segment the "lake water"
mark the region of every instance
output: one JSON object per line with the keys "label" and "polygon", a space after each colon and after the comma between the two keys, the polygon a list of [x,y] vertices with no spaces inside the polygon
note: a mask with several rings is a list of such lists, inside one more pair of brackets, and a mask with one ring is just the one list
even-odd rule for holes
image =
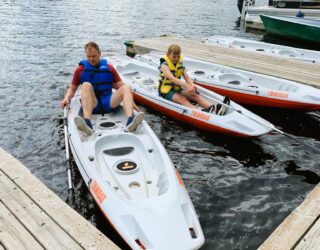
{"label": "lake water", "polygon": [[[236,25],[238,14],[236,1],[220,0],[185,1],[167,0],[160,1],[128,0],[92,1],[74,0],[1,0],[0,5],[0,138],[0,146],[15,156],[22,162],[39,178],[65,201],[67,197],[67,181],[62,123],[62,111],[59,107],[59,88],[65,87],[70,83],[74,69],[79,61],[84,57],[83,47],[86,42],[93,40],[100,44],[104,56],[125,53],[124,41],[130,39],[159,36],[165,34],[176,35],[198,39],[212,35],[229,35],[259,40],[263,39],[263,33],[246,33]],[[253,139],[240,139],[200,132],[156,113],[146,108],[146,119],[161,140],[181,174],[197,212],[207,241],[202,249],[256,249],[297,205],[301,203],[306,195],[320,180],[320,170],[319,155],[312,153],[309,148],[275,132]],[[261,116],[273,123],[279,128],[320,149],[320,118],[309,114],[265,109],[249,108]],[[94,204],[79,175],[75,170],[76,198],[75,209],[123,247],[109,227]]]}

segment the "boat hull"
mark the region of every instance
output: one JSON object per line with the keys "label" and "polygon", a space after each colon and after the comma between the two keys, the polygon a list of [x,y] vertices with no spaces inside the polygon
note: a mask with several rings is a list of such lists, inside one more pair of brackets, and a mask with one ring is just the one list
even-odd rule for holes
{"label": "boat hull", "polygon": [[[188,107],[171,101],[159,96],[158,91],[156,87],[159,73],[157,68],[145,62],[140,61],[136,59],[126,57],[124,58],[115,60],[111,58],[108,58],[121,76],[124,83],[131,87],[135,100],[144,105],[186,124],[191,125],[202,130],[217,133],[226,134],[239,137],[256,137],[270,132],[274,126],[262,118],[249,111],[232,101],[227,105],[222,106],[223,113],[219,114],[215,112],[209,113],[203,110],[203,107],[196,105],[193,107]],[[224,97],[220,95],[199,86],[197,89],[200,95],[211,105],[217,110],[218,106],[223,102]]]}
{"label": "boat hull", "polygon": [[[186,123],[195,127],[203,131],[213,132],[233,136],[245,138],[254,137],[251,135],[245,134],[237,132],[232,130],[224,129],[223,127],[217,126],[214,125],[185,115],[175,111],[167,108],[154,102],[149,100],[142,95],[138,93],[134,93],[134,99],[138,102],[150,108],[176,120],[180,122]],[[255,135],[258,136],[260,135]]]}
{"label": "boat hull", "polygon": [[290,109],[304,111],[311,111],[320,110],[320,105],[299,102],[283,99],[278,99],[265,96],[249,94],[248,93],[236,92],[235,91],[217,87],[213,85],[200,82],[194,82],[198,85],[222,95],[226,95],[236,102],[249,105],[257,106],[270,107],[275,108]]}
{"label": "boat hull", "polygon": [[242,50],[278,57],[315,63],[320,64],[320,52],[318,51],[303,49],[292,47],[257,41],[235,37],[221,36],[214,36],[201,40],[205,43],[216,45],[222,47],[235,48],[233,49]]}
{"label": "boat hull", "polygon": [[[230,99],[243,104],[262,106],[268,107],[309,111],[320,110],[320,90],[316,88],[292,81],[233,68],[221,65],[201,61],[185,57],[184,60],[184,65],[186,68],[189,76],[197,85],[221,95],[228,95]],[[160,56],[158,52],[152,52],[143,56],[136,56],[141,60],[154,64],[158,61]]]}
{"label": "boat hull", "polygon": [[265,27],[266,31],[271,34],[289,38],[294,39],[306,41],[316,43],[320,43],[320,21],[311,20],[317,24],[316,26],[305,23],[303,18],[274,17],[272,16],[260,15],[261,18]]}
{"label": "boat hull", "polygon": [[127,132],[125,126],[127,119],[121,106],[116,112],[100,115],[93,115],[92,122],[94,131],[93,135],[87,136],[77,129],[74,119],[79,114],[81,106],[80,101],[80,94],[71,100],[70,109],[68,113],[68,135],[70,148],[83,179],[97,205],[105,217],[128,245],[130,248],[138,250],[143,249],[199,249],[204,243],[204,236],[195,211],[187,191],[179,174],[159,140],[144,120],[135,133]]}

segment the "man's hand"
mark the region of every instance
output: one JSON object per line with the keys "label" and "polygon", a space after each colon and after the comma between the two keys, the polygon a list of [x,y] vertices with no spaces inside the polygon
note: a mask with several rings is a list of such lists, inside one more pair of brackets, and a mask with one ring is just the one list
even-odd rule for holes
{"label": "man's hand", "polygon": [[60,107],[63,108],[69,104],[69,100],[66,98],[64,98],[60,103]]}

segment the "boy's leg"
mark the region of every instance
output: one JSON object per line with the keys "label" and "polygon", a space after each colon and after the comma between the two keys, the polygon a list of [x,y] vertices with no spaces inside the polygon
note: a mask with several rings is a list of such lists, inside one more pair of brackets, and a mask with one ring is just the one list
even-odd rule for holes
{"label": "boy's leg", "polygon": [[184,90],[182,90],[181,93],[182,94],[185,96],[190,100],[199,104],[201,107],[206,108],[210,107],[212,104],[205,99],[200,95],[193,92],[191,93]]}
{"label": "boy's leg", "polygon": [[182,94],[180,94],[184,91],[179,92],[171,90],[168,94],[165,95],[165,98],[172,101],[180,104],[191,108],[195,108],[190,102],[187,97]]}

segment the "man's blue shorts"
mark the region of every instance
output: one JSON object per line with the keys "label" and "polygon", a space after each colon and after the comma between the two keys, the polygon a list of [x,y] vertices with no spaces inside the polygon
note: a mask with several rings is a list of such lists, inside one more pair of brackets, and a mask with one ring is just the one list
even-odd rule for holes
{"label": "man's blue shorts", "polygon": [[[100,95],[98,98],[96,95],[96,101],[97,105],[96,106],[93,110],[93,114],[96,114],[107,113],[115,111],[118,107],[112,108],[110,104],[111,104],[111,98],[112,94],[108,95]],[[102,109],[103,107],[103,111]]]}

